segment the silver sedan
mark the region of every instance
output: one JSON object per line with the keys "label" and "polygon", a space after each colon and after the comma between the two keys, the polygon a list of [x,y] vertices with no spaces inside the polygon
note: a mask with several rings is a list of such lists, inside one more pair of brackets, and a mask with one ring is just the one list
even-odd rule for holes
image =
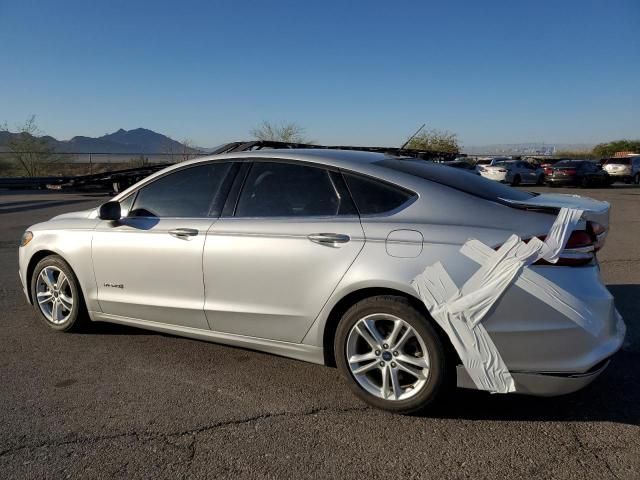
{"label": "silver sedan", "polygon": [[[258,350],[339,368],[353,393],[374,406],[403,414],[420,410],[440,400],[452,386],[553,396],[577,390],[595,379],[622,344],[625,327],[600,279],[596,256],[608,229],[608,205],[574,196],[537,195],[428,162],[373,153],[324,150],[270,150],[201,158],[171,166],[139,182],[97,209],[61,215],[27,229],[21,241],[19,274],[26,296],[46,325],[62,332],[86,327],[87,320],[119,323],[162,332]],[[570,229],[565,222],[561,244],[553,261],[543,259],[520,267],[490,303],[475,304],[466,289],[481,270],[503,268],[504,258],[487,268],[511,238],[543,240],[556,228],[562,211],[577,212]],[[442,285],[454,293],[435,304],[428,301]],[[483,318],[466,321],[465,313],[480,311]],[[453,297],[469,306],[454,312]]]}

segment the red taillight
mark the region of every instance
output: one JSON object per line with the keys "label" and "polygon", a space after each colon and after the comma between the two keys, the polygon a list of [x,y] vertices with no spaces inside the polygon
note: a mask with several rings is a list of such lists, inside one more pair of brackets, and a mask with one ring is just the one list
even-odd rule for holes
{"label": "red taillight", "polygon": [[594,243],[594,250],[596,251],[600,250],[603,246],[605,241],[606,235],[606,228],[600,224],[596,222],[589,221],[587,224],[587,229]]}
{"label": "red taillight", "polygon": [[553,169],[550,167],[545,167],[544,170],[545,175],[551,175],[553,173]]}
{"label": "red taillight", "polygon": [[[578,266],[587,265],[593,260],[596,249],[592,235],[588,231],[582,230],[574,230],[571,234],[556,263],[550,263],[543,259],[535,262],[535,265]],[[539,236],[539,238],[544,241],[547,236]]]}
{"label": "red taillight", "polygon": [[[579,266],[590,264],[595,257],[595,253],[603,246],[607,231],[605,227],[596,222],[588,221],[586,224],[586,230],[576,230],[572,232],[556,263],[551,263],[543,259],[537,261],[533,265]],[[536,237],[543,241],[546,239],[546,234]],[[495,247],[496,251],[499,246]]]}
{"label": "red taillight", "polygon": [[593,246],[593,241],[591,237],[587,231],[582,230],[579,230],[572,232],[569,238],[565,247],[565,249],[571,249],[582,248],[586,247]]}

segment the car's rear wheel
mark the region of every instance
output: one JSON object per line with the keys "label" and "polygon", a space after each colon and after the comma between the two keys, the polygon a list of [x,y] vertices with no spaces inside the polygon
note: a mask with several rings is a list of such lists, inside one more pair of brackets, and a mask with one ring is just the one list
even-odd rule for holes
{"label": "car's rear wheel", "polygon": [[86,309],[77,278],[68,264],[60,257],[56,255],[51,255],[40,260],[34,270],[31,280],[31,293],[34,305],[44,323],[52,329],[60,331],[68,331],[77,329],[83,324],[86,317]]}
{"label": "car's rear wheel", "polygon": [[335,337],[335,348],[337,365],[352,391],[366,402],[376,407],[398,413],[406,414],[422,410],[433,403],[444,393],[448,367],[445,356],[445,348],[439,335],[425,317],[404,298],[386,295],[368,298],[357,303],[346,312],[340,322]]}

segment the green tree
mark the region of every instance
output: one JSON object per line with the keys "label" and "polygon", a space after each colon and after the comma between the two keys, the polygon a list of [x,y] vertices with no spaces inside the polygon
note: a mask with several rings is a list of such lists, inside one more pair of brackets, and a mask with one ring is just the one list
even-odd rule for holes
{"label": "green tree", "polygon": [[457,138],[457,134],[447,131],[432,129],[431,130],[423,131],[419,133],[409,141],[406,148],[410,149],[425,150],[456,154],[460,152],[460,146]]}
{"label": "green tree", "polygon": [[26,120],[24,124],[18,127],[18,131],[16,135],[12,135],[8,140],[7,145],[17,166],[21,169],[25,176],[31,177],[42,175],[50,166],[53,161],[55,161],[53,148],[47,140],[41,136],[41,132],[37,126],[34,114]]}
{"label": "green tree", "polygon": [[305,137],[305,129],[295,123],[290,123],[276,124],[272,122],[263,121],[260,125],[254,128],[250,132],[251,135],[258,140],[269,141],[275,141],[295,143],[311,143],[313,142]]}
{"label": "green tree", "polygon": [[624,151],[629,152],[640,153],[640,140],[634,140],[622,139],[596,145],[593,149],[593,153],[598,157],[603,158],[612,157],[617,152]]}

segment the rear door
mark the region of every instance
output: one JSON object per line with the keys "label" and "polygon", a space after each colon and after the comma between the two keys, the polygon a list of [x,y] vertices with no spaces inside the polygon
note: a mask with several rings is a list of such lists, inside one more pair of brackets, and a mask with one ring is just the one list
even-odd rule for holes
{"label": "rear door", "polygon": [[124,216],[119,222],[101,221],[94,232],[92,247],[93,266],[98,287],[98,299],[103,313],[113,315],[196,328],[209,329],[203,309],[204,291],[202,272],[202,255],[207,232],[218,216],[233,169],[232,164],[216,162],[187,167],[170,173],[151,182],[121,201]]}
{"label": "rear door", "polygon": [[261,160],[251,164],[235,207],[212,226],[207,235],[204,252],[205,312],[211,328],[220,332],[292,342],[300,342],[325,303],[364,245],[364,235],[360,221],[340,173],[317,166],[294,162]]}

